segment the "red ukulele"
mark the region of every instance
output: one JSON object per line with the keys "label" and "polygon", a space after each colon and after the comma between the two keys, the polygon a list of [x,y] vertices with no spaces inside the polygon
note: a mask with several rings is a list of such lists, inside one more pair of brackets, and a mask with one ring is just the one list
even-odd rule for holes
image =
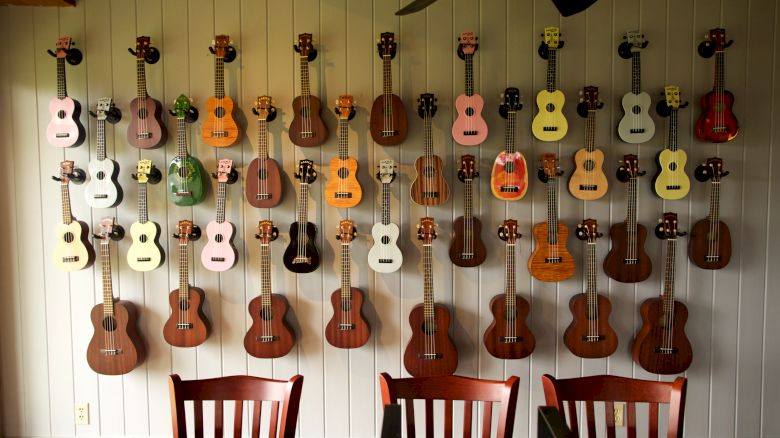
{"label": "red ukulele", "polygon": [[709,31],[706,41],[700,44],[699,52],[702,57],[709,58],[714,54],[716,58],[715,76],[713,89],[701,98],[700,104],[702,108],[702,113],[696,124],[696,136],[703,141],[719,143],[733,140],[739,132],[738,122],[732,111],[734,100],[733,94],[724,88],[724,50],[733,44],[732,40],[726,41],[726,30],[721,28],[716,28]]}
{"label": "red ukulele", "polygon": [[522,109],[519,91],[515,86],[506,89],[502,95],[504,101],[499,107],[499,114],[506,120],[505,135],[505,149],[499,153],[494,162],[491,174],[491,191],[496,198],[506,201],[513,201],[521,199],[525,195],[528,188],[528,173],[526,160],[522,153],[516,150],[515,146],[516,140],[516,113]]}

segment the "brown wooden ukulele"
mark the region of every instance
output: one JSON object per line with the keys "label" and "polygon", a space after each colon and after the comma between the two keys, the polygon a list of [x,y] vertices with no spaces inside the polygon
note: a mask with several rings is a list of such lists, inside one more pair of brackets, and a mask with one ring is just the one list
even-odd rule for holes
{"label": "brown wooden ukulele", "polygon": [[208,337],[210,333],[210,324],[202,309],[205,299],[205,293],[199,288],[189,285],[188,246],[189,241],[198,239],[201,234],[200,229],[189,220],[181,220],[178,224],[178,232],[172,236],[179,240],[179,288],[172,291],[169,295],[169,301],[171,308],[171,314],[163,329],[163,334],[166,341],[171,345],[179,347],[192,347],[202,344]]}
{"label": "brown wooden ukulele", "polygon": [[517,220],[507,218],[499,228],[498,233],[499,238],[505,241],[505,250],[506,256],[504,293],[495,296],[491,299],[490,308],[493,315],[493,320],[485,332],[483,338],[483,343],[490,354],[500,359],[519,359],[529,356],[535,348],[535,337],[527,326],[526,321],[529,311],[529,303],[521,296],[516,293],[516,266],[515,262],[516,242],[521,236],[517,231]]}
{"label": "brown wooden ukulele", "polygon": [[370,131],[374,141],[383,146],[397,145],[403,142],[407,135],[407,115],[402,100],[397,95],[393,94],[391,61],[396,56],[397,44],[393,32],[383,32],[377,43],[378,51],[383,63],[383,94],[377,97],[373,103],[370,116]]}
{"label": "brown wooden ukulele", "polygon": [[349,138],[348,130],[349,120],[355,116],[355,109],[353,105],[353,97],[349,95],[340,95],[335,110],[338,117],[338,142],[339,146],[338,155],[330,161],[328,182],[325,187],[325,199],[328,204],[337,208],[350,208],[359,204],[362,198],[362,189],[357,179],[358,161],[349,155]]}
{"label": "brown wooden ukulele", "polygon": [[643,325],[635,339],[632,350],[633,360],[649,372],[659,374],[678,374],[687,370],[692,361],[692,348],[684,330],[688,315],[688,310],[684,304],[674,299],[676,254],[676,245],[677,237],[687,234],[678,231],[677,213],[664,213],[662,221],[656,228],[655,232],[658,237],[666,240],[666,251],[662,291],[660,297],[647,299],[640,308]]}
{"label": "brown wooden ukulele", "polygon": [[434,297],[432,273],[432,244],[436,234],[433,218],[424,216],[418,226],[418,239],[422,241],[423,251],[424,285],[424,301],[413,308],[410,313],[409,319],[412,335],[406,347],[404,355],[404,365],[407,371],[414,377],[422,377],[451,375],[456,371],[458,360],[458,352],[449,334],[450,322],[449,310],[445,306],[434,303]]}
{"label": "brown wooden ukulele", "polygon": [[269,156],[268,137],[268,123],[274,120],[277,114],[276,108],[272,104],[271,96],[259,96],[257,100],[255,106],[252,110],[257,116],[258,139],[257,156],[250,163],[246,176],[245,192],[247,200],[255,208],[268,208],[276,206],[281,201],[282,193],[281,173],[278,163]]}
{"label": "brown wooden ukulele", "polygon": [[574,156],[575,169],[570,176],[568,185],[569,191],[573,197],[583,200],[595,200],[604,196],[608,189],[608,180],[603,170],[604,154],[602,150],[596,149],[594,145],[595,141],[596,111],[603,107],[603,103],[598,101],[598,87],[592,86],[586,86],[583,91],[583,100],[578,108],[578,112],[582,109],[586,114],[586,124],[585,147],[577,151]]}
{"label": "brown wooden ukulele", "polygon": [[557,155],[553,153],[544,153],[542,157],[540,169],[538,173],[539,179],[546,184],[547,192],[547,221],[534,225],[532,232],[535,240],[535,247],[528,261],[528,268],[533,277],[543,282],[557,282],[568,279],[574,274],[575,266],[572,256],[566,246],[568,231],[566,225],[558,223],[558,178],[563,172],[559,169]]}
{"label": "brown wooden ukulele", "polygon": [[235,58],[235,50],[230,44],[230,39],[228,35],[216,35],[213,48],[208,48],[215,56],[215,94],[206,101],[207,117],[201,127],[201,135],[205,143],[214,147],[226,147],[235,143],[239,135],[239,129],[233,117],[234,103],[230,96],[225,94],[224,77],[224,62],[232,62]]}
{"label": "brown wooden ukulele", "polygon": [[95,235],[100,241],[100,255],[102,267],[103,297],[103,303],[94,306],[91,312],[91,320],[94,328],[94,332],[87,349],[87,361],[91,369],[100,374],[109,375],[116,375],[127,374],[135,368],[145,359],[145,346],[137,330],[138,315],[135,307],[130,301],[114,300],[112,285],[112,274],[110,256],[110,240],[121,240],[124,235],[123,229],[114,223],[114,219],[109,217],[101,220],[101,233]]}
{"label": "brown wooden ukulele", "polygon": [[616,223],[610,228],[611,248],[603,262],[603,269],[610,278],[623,283],[634,283],[646,280],[652,272],[652,264],[651,260],[645,251],[645,242],[647,235],[647,229],[642,225],[637,223],[637,214],[638,198],[637,187],[638,177],[645,175],[645,171],[639,171],[637,155],[628,154],[624,156],[617,172],[617,179],[622,182],[627,183],[627,212],[625,220],[621,223]]}
{"label": "brown wooden ukulele", "polygon": [[410,188],[410,194],[413,201],[420,205],[426,206],[443,204],[449,198],[449,188],[443,174],[443,168],[442,159],[433,153],[432,126],[432,119],[437,111],[436,99],[432,93],[422,93],[418,99],[418,115],[424,119],[424,154],[416,159],[415,164],[417,175]]}
{"label": "brown wooden ukulele", "polygon": [[729,263],[731,255],[731,240],[729,228],[724,222],[719,219],[720,188],[721,178],[726,176],[730,173],[723,170],[722,158],[713,157],[707,159],[705,164],[698,166],[695,172],[696,179],[703,182],[709,180],[711,184],[710,193],[709,213],[707,217],[697,222],[691,229],[688,248],[688,254],[690,259],[694,264],[703,269],[722,269]]}
{"label": "brown wooden ukulele", "polygon": [[296,340],[294,331],[285,320],[289,307],[286,297],[271,292],[271,266],[270,243],[278,237],[278,231],[271,220],[261,220],[258,226],[258,233],[254,236],[260,240],[260,294],[251,300],[248,307],[249,313],[252,318],[252,324],[244,338],[244,347],[250,355],[260,358],[277,358],[287,355],[292,349]]}
{"label": "brown wooden ukulele", "polygon": [[312,46],[312,34],[305,33],[298,36],[298,44],[294,45],[294,49],[300,56],[301,94],[292,101],[294,116],[289,128],[289,137],[294,144],[304,147],[319,146],[327,140],[328,130],[321,117],[321,102],[316,96],[312,96],[310,91],[309,70],[308,63],[316,59],[317,50]]}
{"label": "brown wooden ukulele", "polygon": [[475,159],[473,155],[462,155],[460,161],[461,165],[458,174],[458,179],[465,184],[464,193],[464,215],[455,219],[453,223],[453,235],[449,251],[450,260],[456,265],[463,267],[474,267],[483,263],[486,257],[486,249],[481,237],[482,224],[479,219],[473,216],[473,179],[479,176],[479,172],[475,168]]}
{"label": "brown wooden ukulele", "polygon": [[586,219],[577,228],[576,234],[579,239],[586,241],[585,273],[586,277],[586,288],[585,292],[573,296],[570,300],[569,305],[573,318],[571,323],[564,332],[564,344],[574,355],[584,358],[601,358],[610,356],[617,349],[618,341],[617,335],[609,323],[609,317],[612,309],[612,305],[607,297],[598,293],[597,282],[597,259],[596,250],[597,240],[601,235],[597,228],[597,221],[593,219]]}
{"label": "brown wooden ukulele", "polygon": [[370,328],[363,315],[362,311],[365,295],[360,289],[351,286],[351,264],[350,249],[352,241],[357,234],[352,220],[341,220],[339,226],[339,233],[336,238],[340,241],[341,251],[341,287],[331,294],[331,303],[333,307],[333,316],[325,328],[325,337],[330,344],[338,348],[357,348],[362,346],[367,342],[370,335]]}
{"label": "brown wooden ukulele", "polygon": [[130,53],[136,56],[137,72],[137,97],[130,102],[130,109],[132,116],[127,132],[127,140],[132,146],[143,149],[155,148],[164,145],[167,139],[167,130],[161,119],[162,113],[162,106],[160,102],[148,95],[145,71],[145,63],[154,64],[160,59],[160,51],[151,45],[149,36],[138,36],[136,40],[136,51],[129,49]]}

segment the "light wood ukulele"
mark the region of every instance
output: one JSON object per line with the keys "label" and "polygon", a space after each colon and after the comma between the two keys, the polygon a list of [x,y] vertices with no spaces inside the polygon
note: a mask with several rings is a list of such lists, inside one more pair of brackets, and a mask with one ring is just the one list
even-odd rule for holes
{"label": "light wood ukulele", "polygon": [[575,169],[569,178],[568,188],[573,197],[583,200],[595,200],[604,196],[608,189],[608,180],[603,170],[604,152],[595,148],[595,123],[596,111],[604,105],[598,101],[598,87],[588,86],[583,89],[583,107],[587,109],[585,147],[577,151],[574,156]]}
{"label": "light wood ukulele", "polygon": [[215,94],[206,101],[207,117],[201,128],[201,135],[205,143],[214,147],[225,147],[230,146],[236,142],[240,134],[239,129],[233,117],[234,103],[230,96],[225,94],[224,73],[224,63],[233,61],[235,57],[235,51],[230,44],[229,35],[216,35],[213,49],[209,48],[215,56]]}
{"label": "light wood ukulele", "polygon": [[437,110],[436,99],[432,93],[422,93],[418,99],[418,114],[424,121],[424,151],[423,156],[418,157],[415,162],[415,168],[418,174],[410,186],[410,196],[415,203],[425,206],[444,204],[449,196],[449,187],[443,175],[443,168],[442,159],[433,153],[432,120]]}

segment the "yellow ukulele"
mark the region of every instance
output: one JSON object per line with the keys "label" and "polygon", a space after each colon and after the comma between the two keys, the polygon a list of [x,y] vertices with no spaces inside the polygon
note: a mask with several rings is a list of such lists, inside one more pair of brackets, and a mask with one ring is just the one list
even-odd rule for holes
{"label": "yellow ukulele", "polygon": [[234,106],[233,100],[225,94],[224,79],[224,63],[234,61],[236,54],[235,49],[230,45],[229,35],[218,35],[215,39],[214,47],[208,48],[215,56],[215,95],[209,98],[206,104],[208,116],[202,126],[201,135],[205,143],[214,147],[226,147],[235,143],[239,135],[239,129],[232,115]]}
{"label": "yellow ukulele", "polygon": [[563,47],[564,42],[560,40],[559,27],[545,27],[544,35],[544,41],[541,46],[539,52],[542,57],[548,61],[547,74],[547,84],[546,89],[539,92],[536,101],[539,110],[532,123],[532,133],[539,140],[552,142],[561,140],[566,135],[568,128],[568,123],[562,112],[565,99],[563,92],[557,89],[557,50]]}
{"label": "yellow ukulele", "polygon": [[338,208],[350,208],[359,204],[362,197],[362,190],[357,179],[358,163],[356,159],[348,155],[349,151],[348,134],[348,123],[355,113],[352,95],[340,95],[335,111],[339,118],[339,151],[338,156],[333,158],[330,163],[330,172],[328,181],[325,188],[325,197],[328,204]]}
{"label": "yellow ukulele", "polygon": [[598,99],[598,87],[588,86],[583,89],[583,106],[587,111],[585,147],[577,151],[574,157],[575,169],[569,180],[568,187],[572,197],[583,200],[595,200],[604,196],[608,188],[608,181],[603,169],[604,153],[594,147],[595,139],[595,112],[604,105]]}
{"label": "yellow ukulele", "polygon": [[678,86],[665,86],[666,105],[659,105],[659,115],[670,117],[667,147],[659,153],[657,160],[658,172],[654,179],[654,191],[660,197],[667,200],[675,200],[683,198],[688,194],[690,187],[690,181],[684,169],[687,161],[687,155],[685,151],[678,148],[678,109],[687,107],[688,103],[680,104],[680,91]]}

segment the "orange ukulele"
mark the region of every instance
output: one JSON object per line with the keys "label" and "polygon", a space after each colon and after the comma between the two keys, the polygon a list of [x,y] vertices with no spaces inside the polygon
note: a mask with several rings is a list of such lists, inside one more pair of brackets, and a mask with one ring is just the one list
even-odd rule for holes
{"label": "orange ukulele", "polygon": [[208,115],[201,129],[201,134],[206,144],[215,147],[226,147],[235,143],[239,135],[239,129],[232,115],[234,106],[233,100],[225,94],[224,77],[224,63],[234,61],[237,52],[230,44],[229,35],[217,35],[213,46],[208,48],[215,56],[215,95],[208,99],[206,105]]}
{"label": "orange ukulele", "polygon": [[350,208],[359,204],[362,198],[362,189],[357,179],[358,164],[357,160],[349,155],[348,122],[355,114],[355,109],[353,105],[353,99],[351,95],[340,95],[335,111],[339,118],[339,132],[338,136],[339,144],[338,156],[333,158],[330,162],[330,172],[328,181],[325,188],[325,199],[329,205],[339,208]]}
{"label": "orange ukulele", "polygon": [[506,89],[502,95],[504,101],[499,107],[499,114],[506,120],[505,133],[505,149],[499,153],[494,162],[491,174],[491,191],[496,198],[506,201],[513,201],[521,199],[526,194],[528,187],[528,173],[526,160],[522,153],[515,150],[516,136],[516,113],[522,109],[519,91],[515,86]]}

